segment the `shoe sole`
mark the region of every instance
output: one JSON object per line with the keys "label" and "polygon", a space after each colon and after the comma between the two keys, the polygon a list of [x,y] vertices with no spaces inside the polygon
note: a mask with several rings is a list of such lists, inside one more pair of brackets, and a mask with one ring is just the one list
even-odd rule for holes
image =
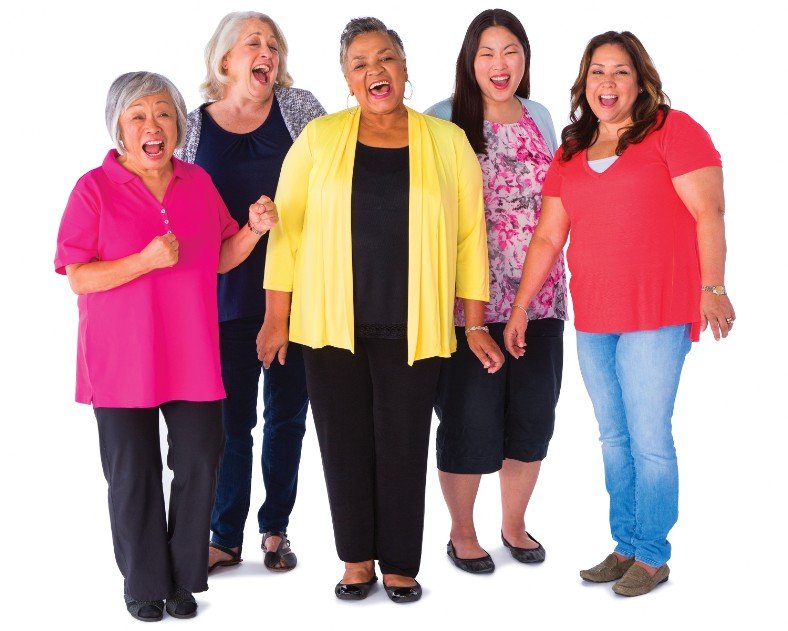
{"label": "shoe sole", "polygon": [[608,583],[619,580],[623,577],[623,574],[617,577],[608,579],[595,578],[584,576],[582,572],[580,574],[581,579],[587,582],[598,584]]}
{"label": "shoe sole", "polygon": [[635,597],[647,594],[649,593],[659,585],[668,581],[669,577],[670,576],[666,576],[666,577],[654,585],[649,589],[647,591],[634,593],[628,593],[616,590],[614,585],[613,591],[618,595],[626,597]]}

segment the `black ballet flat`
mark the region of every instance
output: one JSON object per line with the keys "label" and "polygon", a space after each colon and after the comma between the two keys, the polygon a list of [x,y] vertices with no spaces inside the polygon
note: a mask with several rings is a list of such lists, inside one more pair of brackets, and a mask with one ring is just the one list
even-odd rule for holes
{"label": "black ballet flat", "polygon": [[337,583],[334,590],[337,598],[343,600],[363,600],[368,596],[372,588],[379,578],[375,575],[373,575],[372,579],[366,582],[349,584]]}
{"label": "black ballet flat", "polygon": [[386,586],[384,581],[384,588],[390,600],[396,603],[409,603],[418,601],[422,595],[422,588],[417,580],[415,586],[404,587]]}
{"label": "black ballet flat", "polygon": [[483,557],[468,559],[461,558],[457,556],[455,549],[450,539],[447,545],[447,554],[457,568],[473,574],[492,573],[495,569],[495,565],[489,553]]}
{"label": "black ballet flat", "polygon": [[544,561],[546,556],[546,551],[542,545],[526,531],[526,533],[531,540],[537,543],[538,547],[534,549],[526,549],[513,546],[507,542],[502,533],[501,534],[502,541],[506,548],[508,548],[513,558],[522,563],[540,563]]}

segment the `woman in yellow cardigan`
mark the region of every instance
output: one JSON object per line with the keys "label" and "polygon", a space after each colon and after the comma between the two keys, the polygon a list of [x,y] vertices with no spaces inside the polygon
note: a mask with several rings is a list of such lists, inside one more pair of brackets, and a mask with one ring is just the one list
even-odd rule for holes
{"label": "woman in yellow cardigan", "polygon": [[376,18],[352,19],[341,36],[340,60],[348,86],[360,106],[312,121],[294,143],[283,164],[276,199],[281,221],[270,235],[264,280],[268,308],[258,339],[258,353],[265,366],[285,361],[288,340],[302,344],[310,399],[323,462],[338,554],[346,569],[334,592],[339,599],[363,600],[377,580],[373,561],[378,558],[386,593],[395,603],[419,600],[422,589],[415,579],[420,564],[429,430],[441,358],[456,350],[452,311],[455,295],[465,299],[468,342],[486,370],[493,373],[502,365],[503,355],[483,325],[483,307],[488,298],[488,268],[480,167],[464,133],[453,124],[416,113],[403,105],[407,72],[401,38]]}

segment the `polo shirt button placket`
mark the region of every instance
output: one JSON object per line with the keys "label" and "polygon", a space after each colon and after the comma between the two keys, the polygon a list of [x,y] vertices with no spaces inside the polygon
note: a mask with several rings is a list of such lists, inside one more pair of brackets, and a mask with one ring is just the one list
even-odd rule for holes
{"label": "polo shirt button placket", "polygon": [[167,234],[171,234],[173,232],[172,231],[169,227],[169,220],[167,216],[166,209],[162,208],[160,212],[164,216],[162,217],[164,225],[167,230]]}

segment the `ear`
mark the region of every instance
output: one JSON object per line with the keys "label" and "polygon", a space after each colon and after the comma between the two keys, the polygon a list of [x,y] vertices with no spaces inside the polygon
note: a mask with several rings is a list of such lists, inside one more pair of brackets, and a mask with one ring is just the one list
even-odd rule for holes
{"label": "ear", "polygon": [[403,59],[402,62],[405,75],[406,81],[410,78],[408,76],[407,65],[407,59]]}
{"label": "ear", "polygon": [[350,96],[354,96],[354,93],[349,79],[347,74],[345,74],[344,77],[346,81],[350,95]]}
{"label": "ear", "polygon": [[221,69],[226,72],[228,65],[227,59],[227,55],[226,53],[222,59],[221,68]]}

